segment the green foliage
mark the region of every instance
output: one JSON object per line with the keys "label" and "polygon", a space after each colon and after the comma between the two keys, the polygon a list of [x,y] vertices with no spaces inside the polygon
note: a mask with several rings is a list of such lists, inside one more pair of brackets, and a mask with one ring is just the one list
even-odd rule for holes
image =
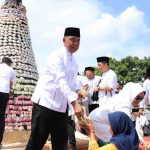
{"label": "green foliage", "polygon": [[[120,60],[115,60],[117,59],[113,58],[110,60],[110,68],[115,71],[118,77],[118,81],[123,81],[123,83],[130,82],[130,81],[134,82],[138,82],[145,78],[146,76],[146,69],[150,64],[150,57],[145,57],[142,59],[141,59],[137,57],[127,56],[127,57]],[[100,75],[102,74],[100,72],[97,66],[95,69],[95,74]]]}

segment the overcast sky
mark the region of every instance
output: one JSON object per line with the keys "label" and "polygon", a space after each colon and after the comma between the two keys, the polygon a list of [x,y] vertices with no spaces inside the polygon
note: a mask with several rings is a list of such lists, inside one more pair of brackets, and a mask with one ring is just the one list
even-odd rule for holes
{"label": "overcast sky", "polygon": [[[118,59],[123,58],[127,56],[137,56],[141,58],[150,56],[150,10],[149,8],[150,4],[150,0],[23,0],[23,5],[26,7],[32,44],[33,49],[39,73],[41,73],[44,66],[47,55],[53,51],[63,46],[62,40],[65,27],[72,26],[79,27],[81,30],[81,41],[80,48],[75,55],[77,61],[79,65],[80,72],[82,72],[86,66],[97,66],[96,58],[100,56],[107,56],[112,57]],[[1,5],[5,0],[0,0]]]}

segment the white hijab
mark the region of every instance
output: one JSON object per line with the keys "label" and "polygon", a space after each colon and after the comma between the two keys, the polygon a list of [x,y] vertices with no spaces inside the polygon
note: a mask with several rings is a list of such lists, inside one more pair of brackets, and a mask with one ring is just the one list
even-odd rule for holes
{"label": "white hijab", "polygon": [[138,94],[141,94],[139,93],[146,91],[137,83],[130,82],[128,83],[127,83],[119,93],[115,95],[108,101],[104,107],[107,108],[108,108],[112,111],[122,111],[126,113],[130,118],[131,116],[131,112],[133,107],[132,103],[134,99],[135,99]]}
{"label": "white hijab", "polygon": [[108,102],[92,111],[89,116],[93,123],[93,125],[95,132],[97,136],[98,137],[103,139],[107,141],[108,140],[110,140],[111,136],[110,131],[110,127],[108,119],[108,117],[106,117],[106,114],[117,111],[120,111],[126,113],[131,119],[131,114],[133,106],[132,105],[133,100],[134,100],[137,95],[144,91],[144,89],[138,84],[130,82],[131,83],[127,83],[124,87],[119,93],[115,95],[111,98],[110,98]]}

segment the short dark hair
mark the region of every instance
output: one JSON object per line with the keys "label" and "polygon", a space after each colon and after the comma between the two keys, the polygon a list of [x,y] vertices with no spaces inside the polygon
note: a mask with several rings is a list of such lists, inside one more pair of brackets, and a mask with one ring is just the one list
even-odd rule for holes
{"label": "short dark hair", "polygon": [[8,57],[3,57],[2,59],[2,63],[6,63],[7,65],[11,65],[13,63],[11,59]]}
{"label": "short dark hair", "polygon": [[85,71],[90,71],[94,72],[94,67],[85,67]]}

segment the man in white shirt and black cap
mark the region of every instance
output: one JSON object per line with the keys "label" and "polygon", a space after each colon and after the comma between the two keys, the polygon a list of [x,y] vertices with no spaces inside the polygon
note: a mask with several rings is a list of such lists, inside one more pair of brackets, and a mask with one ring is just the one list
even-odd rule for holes
{"label": "man in white shirt and black cap", "polygon": [[16,73],[15,71],[11,66],[13,62],[12,61],[9,57],[3,57],[2,62],[1,64],[0,62],[0,146],[3,139],[3,135],[5,127],[5,112],[7,105],[7,104],[9,100],[9,96],[11,96],[12,92],[12,87],[13,83],[16,78]]}
{"label": "man in white shirt and black cap", "polygon": [[93,99],[93,92],[94,88],[98,86],[101,79],[101,77],[94,74],[94,67],[88,66],[90,67],[85,67],[84,73],[85,77],[82,79],[82,83],[83,87],[87,86],[87,95],[88,107],[89,113],[96,108],[99,107],[98,100],[99,102],[98,96],[97,99]]}
{"label": "man in white shirt and black cap", "polygon": [[100,72],[104,73],[102,75],[101,81],[98,88],[95,88],[94,91],[99,91],[99,102],[100,106],[104,105],[109,99],[111,97],[114,95],[115,95],[115,93],[117,82],[117,76],[115,72],[111,69],[110,70],[109,63],[110,58],[105,56],[101,57],[98,57],[97,60],[98,65]]}
{"label": "man in white shirt and black cap", "polygon": [[65,29],[63,41],[64,45],[64,48],[62,48],[49,55],[44,73],[40,77],[32,97],[32,101],[34,102],[32,117],[31,135],[27,145],[26,150],[42,150],[43,147],[50,133],[51,134],[52,148],[54,150],[65,150],[65,146],[68,140],[67,128],[68,120],[68,115],[67,110],[68,112],[67,106],[71,110],[73,110],[79,120],[84,114],[81,106],[78,102],[78,94],[79,88],[75,81],[78,71],[78,67],[74,58],[73,55],[78,49],[80,44],[80,29],[73,27],[69,27]]}

